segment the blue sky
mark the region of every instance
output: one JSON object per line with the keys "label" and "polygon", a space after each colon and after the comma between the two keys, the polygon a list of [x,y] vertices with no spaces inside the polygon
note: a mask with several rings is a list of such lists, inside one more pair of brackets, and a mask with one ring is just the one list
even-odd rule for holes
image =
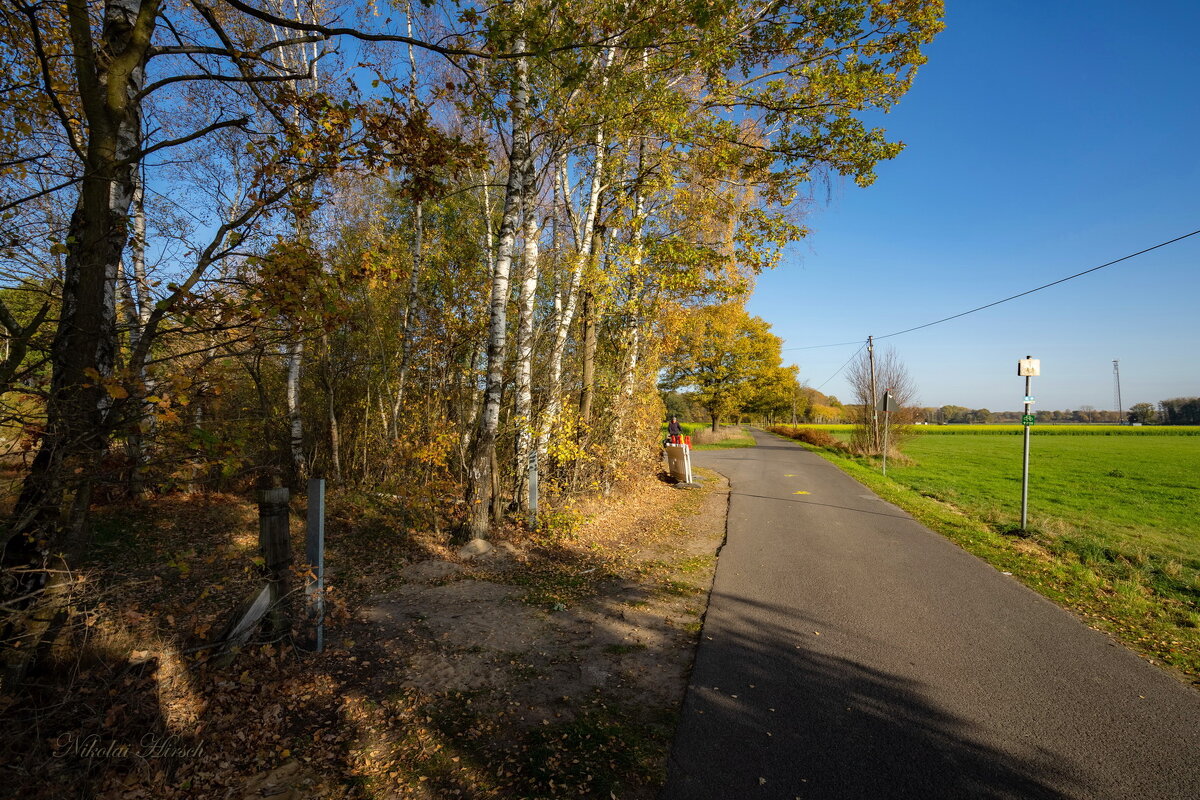
{"label": "blue sky", "polygon": [[[819,189],[807,222],[811,237],[788,250],[779,268],[760,277],[748,310],[768,320],[789,349],[882,336],[968,310],[1200,229],[1200,0],[1134,4],[1109,0],[949,0],[945,30],[933,45],[909,95],[878,122],[908,147],[896,160],[879,165],[877,182],[866,190],[838,180],[829,196]],[[1034,379],[1035,409],[1114,408],[1112,360],[1120,359],[1122,405],[1200,394],[1196,325],[1200,303],[1200,240],[1199,236],[977,314],[879,342],[894,347],[915,381],[920,404],[1011,410],[1020,408],[1024,381],[1016,376],[1016,361],[1029,353],[1042,360],[1042,377]],[[802,380],[849,403],[852,395],[841,375],[828,380],[855,350],[856,346],[784,351],[785,362],[799,364]]]}

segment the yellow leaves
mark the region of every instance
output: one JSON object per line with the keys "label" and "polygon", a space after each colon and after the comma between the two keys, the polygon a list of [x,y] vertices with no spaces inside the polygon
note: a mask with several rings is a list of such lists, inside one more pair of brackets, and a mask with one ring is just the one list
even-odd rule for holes
{"label": "yellow leaves", "polygon": [[100,386],[111,400],[122,400],[130,397],[130,392],[122,376],[102,376],[99,371],[93,367],[83,368],[83,373],[88,382],[81,384],[85,388]]}

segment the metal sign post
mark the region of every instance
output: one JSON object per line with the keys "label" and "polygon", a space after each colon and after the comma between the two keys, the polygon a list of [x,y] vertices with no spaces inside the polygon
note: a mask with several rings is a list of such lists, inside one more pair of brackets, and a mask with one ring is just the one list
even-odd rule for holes
{"label": "metal sign post", "polygon": [[882,455],[882,474],[886,477],[887,471],[888,437],[890,425],[890,414],[896,407],[889,387],[885,392],[879,404],[879,409],[884,412],[883,448]]}
{"label": "metal sign post", "polygon": [[1025,377],[1024,408],[1024,413],[1022,417],[1023,431],[1023,462],[1021,516],[1020,530],[1025,531],[1027,527],[1030,435],[1035,418],[1031,407],[1034,401],[1031,391],[1031,377],[1040,375],[1040,360],[1028,356],[1018,362],[1018,375]]}
{"label": "metal sign post", "polygon": [[325,480],[321,478],[313,478],[308,481],[308,502],[306,532],[306,553],[308,562],[313,569],[314,579],[307,588],[315,621],[315,648],[318,653],[323,652],[324,636],[323,626],[324,618],[324,521]]}

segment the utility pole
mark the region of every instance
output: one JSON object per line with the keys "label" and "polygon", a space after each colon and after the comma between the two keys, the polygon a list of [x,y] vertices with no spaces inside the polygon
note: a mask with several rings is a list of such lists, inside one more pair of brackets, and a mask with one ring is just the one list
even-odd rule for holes
{"label": "utility pole", "polygon": [[871,446],[872,450],[877,450],[879,446],[879,434],[877,400],[875,366],[873,346],[873,336],[868,336],[868,348],[870,371],[870,389],[871,423]]}
{"label": "utility pole", "polygon": [[1114,387],[1114,399],[1118,416],[1118,424],[1123,423],[1123,407],[1120,388],[1119,361],[1113,359]]}

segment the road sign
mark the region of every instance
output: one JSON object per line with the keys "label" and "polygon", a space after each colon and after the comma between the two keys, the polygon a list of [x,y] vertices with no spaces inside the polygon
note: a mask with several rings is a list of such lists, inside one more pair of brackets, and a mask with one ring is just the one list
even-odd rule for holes
{"label": "road sign", "polygon": [[[1027,530],[1030,438],[1031,429],[1035,422],[1035,416],[1031,413],[1026,413],[1022,416],[1023,434],[1023,461],[1021,503],[1021,531]],[[1025,411],[1029,412],[1033,398],[1031,386],[1032,377],[1040,376],[1040,360],[1029,355],[1018,361],[1018,375],[1024,378],[1024,393]]]}
{"label": "road sign", "polygon": [[881,398],[878,405],[878,410],[886,412],[893,412],[898,410],[898,406],[893,395],[890,391],[886,391]]}

